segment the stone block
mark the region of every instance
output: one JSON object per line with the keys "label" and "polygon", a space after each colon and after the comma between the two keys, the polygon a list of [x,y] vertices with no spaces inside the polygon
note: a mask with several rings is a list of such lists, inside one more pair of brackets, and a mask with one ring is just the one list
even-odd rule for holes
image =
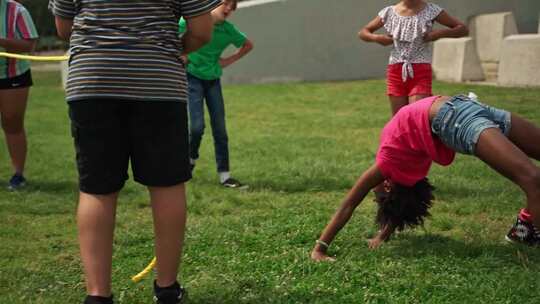
{"label": "stone block", "polygon": [[453,82],[474,81],[480,81],[485,79],[473,39],[469,37],[463,37],[465,38],[449,39],[440,39],[434,43],[433,71],[436,79],[440,80]]}
{"label": "stone block", "polygon": [[525,35],[517,35],[509,36],[504,39],[501,50],[501,56],[499,64],[498,81],[500,85],[509,86],[540,86],[540,34],[529,34]]}
{"label": "stone block", "polygon": [[486,61],[499,62],[501,45],[504,38],[510,35],[514,35],[518,34],[516,22],[513,13],[509,12],[503,12],[501,13],[479,15],[472,18],[469,25],[471,36],[476,43],[476,46],[480,60],[484,62]]}

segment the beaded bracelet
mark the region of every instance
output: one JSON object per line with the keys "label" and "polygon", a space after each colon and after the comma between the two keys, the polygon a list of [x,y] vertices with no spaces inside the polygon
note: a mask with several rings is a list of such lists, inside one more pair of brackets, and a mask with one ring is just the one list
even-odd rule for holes
{"label": "beaded bracelet", "polygon": [[314,242],[316,242],[316,244],[318,244],[324,247],[326,248],[324,249],[328,249],[329,246],[330,245],[325,242],[318,239]]}

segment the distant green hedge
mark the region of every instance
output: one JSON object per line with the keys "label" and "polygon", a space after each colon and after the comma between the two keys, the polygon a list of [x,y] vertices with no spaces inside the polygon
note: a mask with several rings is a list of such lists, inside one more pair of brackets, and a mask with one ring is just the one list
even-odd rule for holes
{"label": "distant green hedge", "polygon": [[47,8],[48,4],[48,0],[19,0],[29,11],[40,35],[41,36],[55,36],[56,32],[54,22],[54,18]]}

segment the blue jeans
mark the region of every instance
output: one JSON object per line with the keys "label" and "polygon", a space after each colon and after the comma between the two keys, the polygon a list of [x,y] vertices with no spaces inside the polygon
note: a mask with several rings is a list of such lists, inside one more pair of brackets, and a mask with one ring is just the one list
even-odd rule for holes
{"label": "blue jeans", "polygon": [[511,116],[510,112],[491,107],[462,95],[451,97],[439,110],[439,111],[432,121],[431,127],[434,134],[438,136],[443,143],[447,146],[458,152],[465,154],[474,154],[477,142],[482,131],[488,128],[498,128],[507,137],[511,127]]}
{"label": "blue jeans", "polygon": [[220,79],[210,80],[204,80],[196,77],[188,73],[189,100],[188,105],[190,120],[190,158],[195,160],[199,158],[199,150],[205,127],[204,112],[204,101],[206,101],[210,118],[212,133],[214,142],[216,163],[218,172],[224,172],[229,171],[229,158],[228,139],[225,122],[225,111]]}

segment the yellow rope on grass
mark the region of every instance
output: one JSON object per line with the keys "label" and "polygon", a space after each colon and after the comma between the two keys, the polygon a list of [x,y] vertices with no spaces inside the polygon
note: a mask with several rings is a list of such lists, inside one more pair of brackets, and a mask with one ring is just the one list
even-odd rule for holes
{"label": "yellow rope on grass", "polygon": [[42,56],[26,55],[3,52],[0,52],[0,57],[4,57],[11,58],[27,60],[38,61],[64,61],[69,59],[69,55],[55,56]]}
{"label": "yellow rope on grass", "polygon": [[132,281],[136,283],[143,279],[154,267],[156,263],[156,257],[154,257],[151,261],[146,268],[145,268],[139,273],[131,278]]}

